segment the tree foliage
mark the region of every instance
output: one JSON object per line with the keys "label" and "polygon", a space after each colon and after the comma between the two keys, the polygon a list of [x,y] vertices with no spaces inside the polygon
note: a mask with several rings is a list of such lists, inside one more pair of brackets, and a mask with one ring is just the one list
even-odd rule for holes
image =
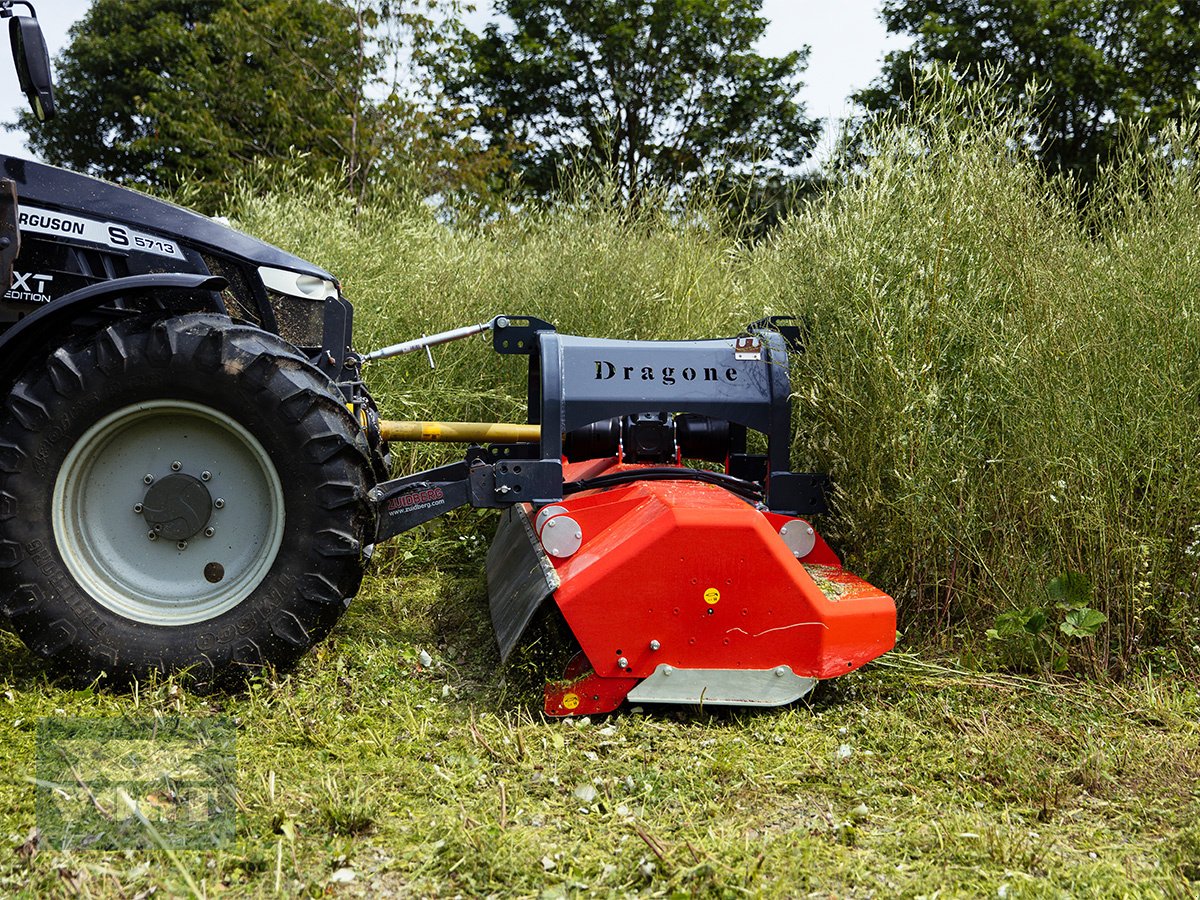
{"label": "tree foliage", "polygon": [[481,180],[491,163],[462,133],[461,109],[413,99],[407,74],[400,72],[419,41],[432,48],[443,40],[441,6],[456,7],[456,0],[423,0],[423,12],[386,0],[98,0],[72,29],[69,44],[56,61],[59,116],[42,127],[22,116],[32,147],[50,162],[111,179],[167,188],[187,179],[195,203],[211,208],[235,176],[257,164],[287,160],[314,176],[337,175],[360,196],[371,181],[386,180],[391,186],[445,194],[458,177]]}
{"label": "tree foliage", "polygon": [[795,99],[806,60],[806,50],[775,58],[758,55],[752,47],[768,23],[758,14],[761,0],[497,0],[495,9],[513,24],[510,30],[491,23],[481,36],[469,36],[464,63],[448,79],[459,97],[478,106],[490,146],[510,148],[521,188],[543,195],[556,189],[565,169],[599,167],[614,177],[628,197],[636,199],[650,186],[680,186],[719,167],[762,174],[801,163],[813,145],[818,128]]}
{"label": "tree foliage", "polygon": [[890,32],[912,36],[911,47],[888,54],[880,79],[856,98],[872,111],[904,109],[920,86],[919,70],[934,64],[951,66],[962,81],[991,79],[999,71],[1006,100],[1013,108],[1032,108],[1037,122],[1030,134],[1036,151],[1049,167],[1073,172],[1087,182],[1118,145],[1119,122],[1139,120],[1149,125],[1150,132],[1179,115],[1195,95],[1200,79],[1200,2],[1157,0],[1003,0],[885,0],[881,15]]}

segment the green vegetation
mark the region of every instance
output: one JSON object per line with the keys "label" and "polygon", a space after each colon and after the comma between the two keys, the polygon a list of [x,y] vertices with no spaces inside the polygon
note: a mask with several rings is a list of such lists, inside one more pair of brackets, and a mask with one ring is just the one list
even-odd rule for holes
{"label": "green vegetation", "polygon": [[[812,705],[774,711],[627,711],[602,719],[547,724],[536,710],[536,694],[496,671],[474,541],[476,524],[471,517],[446,529],[437,543],[424,536],[395,544],[336,634],[286,678],[257,680],[242,697],[197,698],[172,682],[142,686],[133,696],[65,690],[44,683],[34,662],[10,639],[0,647],[0,735],[7,761],[0,779],[0,830],[9,845],[0,856],[0,894],[28,896],[130,897],[155,887],[161,896],[189,896],[188,877],[209,897],[222,896],[510,896],[916,896],[935,892],[954,897],[1188,896],[1190,879],[1200,878],[1200,832],[1196,827],[1200,697],[1194,686],[1148,678],[1121,688],[1053,685],[1009,676],[973,674],[903,653],[819,688]],[[229,717],[237,721],[238,837],[217,850],[58,851],[43,844],[31,859],[27,840],[35,820],[32,761],[37,718],[62,715],[95,716]],[[430,550],[446,567],[431,575]]]}
{"label": "green vegetation", "polygon": [[[1144,652],[1159,667],[1179,669],[1200,657],[1200,468],[1200,356],[1198,171],[1188,162],[1200,148],[1200,132],[1189,126],[1164,133],[1155,157],[1128,156],[1081,217],[1073,184],[1048,179],[1038,163],[1012,148],[1020,127],[982,88],[961,92],[941,82],[945,107],[974,110],[965,120],[926,110],[914,123],[876,133],[877,156],[762,242],[749,247],[714,226],[702,208],[681,219],[650,203],[630,214],[599,188],[549,212],[531,212],[480,231],[447,230],[421,210],[354,208],[316,185],[246,202],[247,227],[340,273],[358,309],[358,342],[373,347],[506,311],[539,315],[571,333],[619,338],[677,338],[731,333],[765,314],[796,314],[806,322],[807,354],[792,361],[797,425],[794,462],[834,476],[835,512],[823,525],[854,569],[895,594],[906,634],[982,636],[999,615],[1016,609],[1045,614],[1055,646],[1037,657],[1035,669],[1122,673]],[[512,360],[493,359],[483,340],[441,350],[436,372],[416,356],[374,366],[368,377],[389,416],[512,420],[523,413],[523,372]],[[1095,639],[1061,630],[1067,614],[1086,608],[1103,616]],[[402,466],[429,463],[421,447]],[[1067,577],[1074,586],[1066,597],[1052,586]]]}
{"label": "green vegetation", "polygon": [[440,53],[457,30],[458,0],[438,0],[409,5],[380,0],[97,0],[71,31],[71,41],[56,61],[58,116],[41,126],[26,112],[19,123],[30,132],[30,146],[49,162],[124,183],[160,190],[178,190],[183,183],[191,204],[212,211],[226,196],[230,178],[264,162],[342,180],[343,189],[361,198],[372,187],[441,195],[449,202],[459,190],[485,194],[487,179],[503,163],[462,132],[471,125],[465,111],[445,101],[420,60]]}
{"label": "green vegetation", "polygon": [[[358,343],[365,348],[503,312],[538,314],[577,334],[653,338],[729,334],[767,313],[800,315],[806,323],[808,354],[795,360],[796,462],[833,473],[836,510],[821,523],[853,569],[897,596],[902,648],[864,671],[821,685],[810,704],[777,711],[629,710],[591,722],[545,723],[538,712],[538,671],[525,664],[498,671],[480,573],[493,517],[464,511],[382,547],[362,593],[332,637],[286,676],[263,675],[241,696],[197,697],[169,681],[122,694],[53,685],[12,637],[0,644],[1,829],[12,850],[0,856],[0,893],[102,896],[225,894],[573,895],[960,896],[1189,896],[1200,879],[1200,693],[1191,674],[1200,660],[1197,315],[1200,129],[1182,127],[1159,137],[1154,158],[1128,157],[1081,216],[1078,194],[1017,149],[1013,122],[977,91],[951,98],[964,118],[929,113],[871,137],[878,154],[763,242],[749,247],[714,226],[703,207],[672,217],[647,202],[631,214],[599,187],[560,206],[473,231],[445,229],[422,207],[356,205],[326,184],[300,181],[290,193],[245,197],[243,227],[338,271],[358,309]],[[230,716],[238,725],[239,834],[219,850],[61,851],[32,845],[36,720],[58,716]],[[521,414],[521,371],[477,341],[440,348],[436,372],[415,356],[373,366],[368,376],[390,417],[515,418]],[[397,454],[403,470],[432,463],[437,452],[423,446]]]}
{"label": "green vegetation", "polygon": [[[780,711],[629,711],[597,720],[548,724],[539,717],[532,672],[498,671],[483,599],[481,517],[468,513],[387,547],[366,590],[337,631],[288,677],[256,680],[242,696],[199,698],[169,682],[145,685],[129,696],[46,685],[35,662],[11,639],[2,646],[0,735],[10,760],[0,784],[3,828],[15,853],[0,863],[0,890],[28,895],[130,896],[155,887],[169,896],[186,895],[192,882],[205,896],[377,895],[390,890],[401,896],[739,895],[914,896],[941,889],[944,896],[1187,896],[1189,880],[1200,878],[1200,836],[1196,832],[1200,696],[1193,684],[1146,677],[1119,688],[967,672],[955,663],[932,664],[907,651],[819,688],[811,704]],[[131,717],[227,718],[237,722],[238,838],[216,850],[171,852],[27,849],[34,818],[31,762],[39,716]]]}
{"label": "green vegetation", "polygon": [[902,111],[922,88],[920,71],[933,65],[951,68],[962,81],[993,80],[1010,108],[1028,111],[1029,138],[1045,164],[1091,181],[1129,136],[1121,134],[1127,123],[1138,122],[1156,131],[1194,108],[1200,64],[1196,10],[1192,4],[1118,0],[1102,3],[1070,0],[885,0],[880,14],[889,31],[911,37],[911,46],[888,54],[878,80],[855,98],[870,110]]}
{"label": "green vegetation", "polygon": [[777,59],[753,52],[768,23],[760,14],[761,0],[659,0],[653,3],[632,3],[627,0],[497,0],[492,8],[513,26],[511,31],[491,23],[482,36],[466,35],[465,63],[449,75],[452,89],[481,110],[480,122],[493,144],[512,149],[517,190],[548,197],[557,194],[572,171],[608,172],[626,197],[636,201],[654,187],[687,185],[720,169],[762,177],[802,163],[812,148],[819,129],[795,100],[807,53],[795,51]]}

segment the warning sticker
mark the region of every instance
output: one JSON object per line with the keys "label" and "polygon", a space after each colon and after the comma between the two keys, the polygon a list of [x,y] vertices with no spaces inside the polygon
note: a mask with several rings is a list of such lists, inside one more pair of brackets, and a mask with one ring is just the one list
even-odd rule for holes
{"label": "warning sticker", "polygon": [[183,258],[180,249],[173,242],[138,232],[123,225],[84,218],[64,213],[53,212],[23,205],[18,212],[18,223],[20,231],[48,235],[72,237],[121,250],[136,250],[173,258]]}
{"label": "warning sticker", "polygon": [[562,706],[569,710],[575,710],[580,704],[580,699],[578,695],[574,693],[566,693],[562,700]]}
{"label": "warning sticker", "polygon": [[720,591],[714,587],[707,589],[704,593],[704,601],[710,605],[715,605],[720,599]]}

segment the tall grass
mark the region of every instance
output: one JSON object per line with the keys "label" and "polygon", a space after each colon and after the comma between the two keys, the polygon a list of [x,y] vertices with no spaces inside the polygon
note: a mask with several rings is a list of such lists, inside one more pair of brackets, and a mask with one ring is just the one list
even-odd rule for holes
{"label": "tall grass", "polygon": [[[783,224],[769,241],[748,247],[714,226],[705,208],[670,215],[648,204],[631,214],[598,187],[549,211],[531,211],[476,230],[448,230],[422,207],[399,203],[360,210],[322,185],[300,184],[293,193],[241,198],[242,226],[337,272],[358,309],[357,344],[364,349],[505,312],[543,316],[568,332],[617,338],[679,338],[727,335],[765,314],[796,314],[809,324],[808,353],[793,360],[796,464],[830,472],[836,481],[835,511],[822,525],[856,569],[895,595],[908,633],[937,633],[959,623],[976,635],[1009,609],[1049,610],[1051,635],[1059,618],[1046,585],[1069,571],[1108,621],[1080,658],[1098,671],[1119,671],[1149,648],[1159,657],[1200,653],[1200,602],[1196,601],[1200,541],[1199,288],[1200,284],[1200,132],[1184,125],[1151,141],[1152,155],[1129,155],[1090,193],[1047,175],[1024,151],[1022,122],[997,107],[986,93],[952,93],[873,133],[871,160],[841,174],[837,187]],[[376,365],[368,376],[390,417],[509,418],[522,415],[523,378],[518,366],[474,344],[442,349],[435,373],[419,358]]]}

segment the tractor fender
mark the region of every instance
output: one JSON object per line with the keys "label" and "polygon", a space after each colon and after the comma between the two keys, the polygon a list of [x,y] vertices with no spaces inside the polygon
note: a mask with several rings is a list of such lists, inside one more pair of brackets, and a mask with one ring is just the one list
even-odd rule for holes
{"label": "tractor fender", "polygon": [[26,365],[29,354],[37,351],[81,314],[89,311],[116,297],[127,297],[152,293],[159,295],[165,292],[192,297],[201,300],[199,311],[226,314],[227,310],[218,292],[228,285],[226,280],[218,276],[183,273],[158,273],[117,278],[91,285],[69,293],[23,318],[0,336],[0,385],[7,383]]}

